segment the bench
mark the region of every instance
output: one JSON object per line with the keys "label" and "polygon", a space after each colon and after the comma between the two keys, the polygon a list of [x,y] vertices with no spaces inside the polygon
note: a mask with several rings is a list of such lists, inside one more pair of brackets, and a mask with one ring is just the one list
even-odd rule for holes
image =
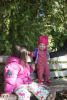
{"label": "bench", "polygon": [[[67,90],[67,62],[66,61],[62,61],[62,62],[57,60],[51,59],[48,63],[48,64],[50,71],[50,76],[51,84],[49,86],[51,89],[52,90],[56,92],[58,91]],[[3,77],[3,73],[6,59],[8,56],[0,56],[0,73]],[[1,87],[0,92],[1,94],[3,92],[3,78],[0,78],[0,83],[1,84],[0,87],[1,85],[0,89]],[[0,98],[0,100],[14,100],[15,99],[16,100],[16,96],[14,99],[10,99],[8,98],[6,99]],[[36,79],[36,74],[35,72],[32,76],[32,79]],[[30,56],[28,59],[28,62],[32,61],[31,60]],[[30,99],[33,100],[38,100],[36,99],[32,98],[34,99]],[[11,96],[10,98],[12,98]],[[0,77],[1,77],[1,76],[0,75]],[[2,90],[1,90],[1,89],[2,89]]]}

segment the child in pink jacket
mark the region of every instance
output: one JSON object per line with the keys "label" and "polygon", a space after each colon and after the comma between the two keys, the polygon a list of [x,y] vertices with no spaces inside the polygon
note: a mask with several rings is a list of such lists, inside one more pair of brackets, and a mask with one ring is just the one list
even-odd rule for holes
{"label": "child in pink jacket", "polygon": [[49,84],[50,84],[49,78],[50,72],[50,71],[48,67],[47,60],[47,50],[48,40],[48,36],[45,36],[41,35],[38,40],[38,46],[34,51],[30,52],[30,55],[36,58],[35,60],[37,72],[38,79],[38,83],[42,83],[40,84],[44,85],[42,81],[43,75],[45,75],[44,81]]}
{"label": "child in pink jacket", "polygon": [[49,100],[53,100],[48,98],[52,98],[53,97],[51,93],[46,89],[39,84],[32,81],[30,75],[33,71],[34,67],[34,65],[30,66],[29,65],[27,62],[27,56],[28,56],[26,48],[21,46],[15,46],[12,52],[12,55],[8,57],[6,63],[4,76],[5,78],[5,82],[4,91],[6,94],[7,95],[3,94],[0,96],[4,96],[4,95],[6,96],[10,94],[14,93],[18,96],[18,100],[30,100],[31,93],[33,93],[36,97],[38,100],[47,100],[45,99]]}

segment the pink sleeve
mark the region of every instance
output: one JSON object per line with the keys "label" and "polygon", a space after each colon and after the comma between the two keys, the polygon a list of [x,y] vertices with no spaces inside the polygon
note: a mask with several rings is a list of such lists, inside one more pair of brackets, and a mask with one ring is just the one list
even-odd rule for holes
{"label": "pink sleeve", "polygon": [[30,73],[34,72],[33,68],[30,66]]}
{"label": "pink sleeve", "polygon": [[32,66],[27,63],[27,66],[30,73],[34,72],[33,68],[31,67]]}
{"label": "pink sleeve", "polygon": [[4,92],[7,93],[11,94],[13,92],[14,86],[8,83],[6,83],[4,87]]}
{"label": "pink sleeve", "polygon": [[15,86],[16,81],[18,72],[20,70],[16,67],[18,66],[14,64],[12,64],[5,67],[5,72],[4,76],[5,78],[5,82],[4,91],[7,93],[12,93]]}

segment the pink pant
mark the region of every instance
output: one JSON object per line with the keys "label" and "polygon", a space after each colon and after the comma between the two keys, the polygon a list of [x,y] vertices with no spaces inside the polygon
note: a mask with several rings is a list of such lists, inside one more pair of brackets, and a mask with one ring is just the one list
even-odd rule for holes
{"label": "pink pant", "polygon": [[45,62],[44,65],[42,65],[38,63],[37,66],[37,72],[38,78],[41,82],[44,74],[45,76],[45,80],[48,81],[49,79],[50,72],[48,66],[47,62],[46,64]]}

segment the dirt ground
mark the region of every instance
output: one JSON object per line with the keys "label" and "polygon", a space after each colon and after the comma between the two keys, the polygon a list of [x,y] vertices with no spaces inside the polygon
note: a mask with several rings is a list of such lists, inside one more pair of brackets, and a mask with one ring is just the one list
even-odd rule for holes
{"label": "dirt ground", "polygon": [[55,100],[67,100],[67,90],[62,90],[64,91],[60,91],[56,93],[56,97]]}

